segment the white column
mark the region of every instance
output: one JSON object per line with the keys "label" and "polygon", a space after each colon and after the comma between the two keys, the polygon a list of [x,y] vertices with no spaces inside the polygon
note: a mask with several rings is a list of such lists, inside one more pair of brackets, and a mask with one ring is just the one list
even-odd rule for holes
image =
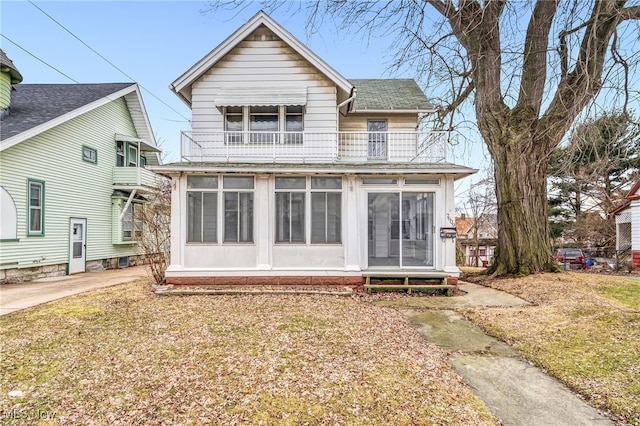
{"label": "white column", "polygon": [[[167,271],[180,269],[184,268],[183,247],[185,243],[185,226],[183,226],[183,218],[186,217],[186,205],[182,206],[182,199],[184,198],[182,194],[183,188],[181,184],[181,174],[171,174],[171,235],[170,239],[171,247],[170,264]],[[185,216],[182,215],[183,207],[185,210]]]}
{"label": "white column", "polygon": [[271,261],[272,239],[274,223],[273,223],[275,212],[269,201],[271,197],[269,185],[269,174],[256,175],[255,201],[254,212],[256,216],[255,223],[255,239],[257,256],[256,263],[257,269],[262,270],[271,270]]}
{"label": "white column", "polygon": [[343,231],[345,255],[345,269],[349,271],[360,271],[360,248],[363,243],[360,231],[360,226],[358,218],[358,188],[356,184],[356,176],[352,175],[347,175],[344,181],[345,185],[343,189],[347,196],[342,199],[346,201],[342,209],[342,213],[344,217],[342,221],[344,227]]}
{"label": "white column", "polygon": [[[441,253],[443,271],[448,273],[459,274],[460,271],[456,265],[456,239],[450,238],[444,239],[440,238],[440,229],[437,227],[435,231],[435,237],[441,241],[440,245],[443,249],[443,253]],[[439,222],[441,227],[455,227],[455,210],[454,187],[454,182],[452,177],[444,177],[444,206],[441,207],[441,211],[445,213],[444,221]]]}

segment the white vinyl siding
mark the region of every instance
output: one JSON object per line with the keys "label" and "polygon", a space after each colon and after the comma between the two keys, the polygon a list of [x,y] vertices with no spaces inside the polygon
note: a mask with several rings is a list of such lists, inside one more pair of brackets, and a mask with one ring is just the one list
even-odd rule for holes
{"label": "white vinyl siding", "polygon": [[[116,246],[112,245],[112,178],[116,157],[114,134],[118,133],[137,136],[124,99],[120,98],[84,114],[8,149],[1,153],[0,185],[11,195],[16,204],[18,241],[0,243],[0,268],[38,266],[68,263],[69,221],[71,217],[87,218],[87,261],[114,257],[136,255],[135,245]],[[26,238],[28,233],[27,202],[27,178],[36,178],[46,183],[45,194],[45,235],[41,238]],[[96,164],[83,161],[81,154],[83,145],[89,146],[100,152],[100,161]]]}
{"label": "white vinyl siding", "polygon": [[320,73],[285,43],[279,40],[267,41],[256,41],[253,34],[248,37],[194,83],[192,87],[192,130],[196,132],[221,131],[224,127],[223,112],[217,108],[214,102],[215,96],[220,90],[265,87],[276,89],[305,89],[307,93],[307,103],[304,116],[304,131],[309,132],[333,132],[337,130],[336,113],[336,88],[333,82]]}

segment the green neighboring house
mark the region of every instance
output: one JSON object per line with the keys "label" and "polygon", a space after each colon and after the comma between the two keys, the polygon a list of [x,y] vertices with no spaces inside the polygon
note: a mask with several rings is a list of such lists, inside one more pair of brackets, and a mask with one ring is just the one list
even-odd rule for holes
{"label": "green neighboring house", "polygon": [[141,206],[145,196],[158,183],[159,177],[145,168],[149,165],[160,165],[160,158],[138,85],[134,83],[82,84],[19,84],[23,78],[6,54],[0,50],[0,283],[13,282],[131,265],[141,262],[135,240],[140,231],[140,225],[136,219],[135,210]]}

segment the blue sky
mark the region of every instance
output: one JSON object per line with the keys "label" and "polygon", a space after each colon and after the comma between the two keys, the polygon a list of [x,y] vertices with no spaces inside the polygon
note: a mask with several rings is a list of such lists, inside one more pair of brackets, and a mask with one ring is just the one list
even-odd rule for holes
{"label": "blue sky", "polygon": [[[166,153],[166,162],[180,160],[179,133],[189,128],[190,110],[169,89],[169,84],[226,38],[260,9],[259,2],[249,3],[243,10],[202,13],[208,2],[192,1],[107,1],[70,1],[66,2],[46,1],[2,1],[0,5],[1,31],[0,45],[23,75],[25,83],[73,83],[73,81],[36,59],[33,55],[81,83],[118,82],[135,81],[141,85],[143,97],[153,130]],[[387,67],[392,58],[389,52],[393,38],[368,40],[360,35],[340,33],[329,21],[314,35],[307,38],[304,15],[285,10],[278,10],[270,15],[335,69],[347,78],[371,78],[414,77],[409,72],[388,74]],[[475,155],[472,162],[469,153],[471,149],[460,149],[450,160],[477,168],[483,168],[482,155]],[[129,75],[130,79],[106,62],[50,18],[55,19],[78,38]]]}

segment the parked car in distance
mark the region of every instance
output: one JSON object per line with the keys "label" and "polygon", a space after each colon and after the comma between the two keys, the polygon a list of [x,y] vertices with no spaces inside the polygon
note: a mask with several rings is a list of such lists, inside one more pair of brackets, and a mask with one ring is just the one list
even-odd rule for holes
{"label": "parked car in distance", "polygon": [[558,263],[565,265],[569,265],[570,268],[576,268],[585,269],[586,257],[582,250],[577,248],[564,248],[562,249],[558,249],[555,258]]}

